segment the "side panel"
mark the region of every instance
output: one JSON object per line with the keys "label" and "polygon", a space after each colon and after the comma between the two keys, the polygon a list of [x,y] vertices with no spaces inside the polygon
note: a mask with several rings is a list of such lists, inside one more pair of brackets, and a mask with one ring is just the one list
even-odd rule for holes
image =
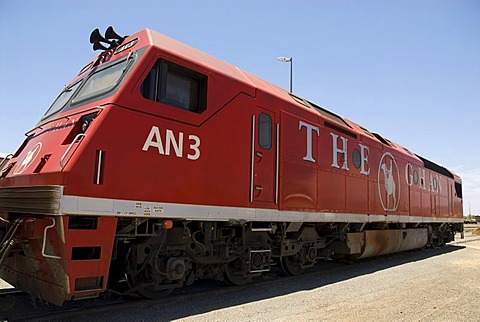
{"label": "side panel", "polygon": [[277,149],[276,142],[276,131],[275,114],[268,110],[259,108],[257,113],[252,118],[252,126],[254,129],[252,132],[252,142],[253,148],[251,152],[252,156],[251,164],[252,166],[250,171],[253,171],[253,184],[250,188],[251,192],[250,200],[267,203],[274,203],[276,198],[276,153]]}
{"label": "side panel", "polygon": [[[303,118],[286,113],[282,113],[280,125],[281,131],[280,164],[280,205],[281,209],[289,210],[316,211],[317,207],[318,186],[317,179],[317,167],[312,156],[317,155],[319,147],[316,143],[317,138],[313,137],[318,133],[304,126],[300,128],[300,124],[306,123]],[[309,136],[310,144],[306,140],[308,135],[307,132],[314,136]]]}
{"label": "side panel", "polygon": [[64,216],[65,238],[65,247],[64,256],[62,260],[65,270],[69,277],[69,288],[71,292],[68,296],[69,299],[73,297],[78,298],[95,296],[102,292],[106,289],[110,264],[112,257],[113,244],[116,228],[117,218],[91,217],[80,217]]}
{"label": "side panel", "polygon": [[[101,124],[86,134],[90,137],[75,163],[71,163],[69,182],[76,183],[65,188],[65,194],[130,200],[225,206],[249,207],[251,148],[251,122],[253,99],[244,95],[239,95],[220,112],[199,126],[168,119],[169,108],[165,108],[160,104],[154,107],[160,110],[164,109],[165,117],[159,117],[128,109],[117,107],[113,107],[103,112],[108,114]],[[103,167],[103,179],[101,184],[95,184],[97,151],[101,150],[104,156]],[[188,114],[193,112],[179,111]]]}
{"label": "side panel", "polygon": [[427,218],[449,218],[448,210],[447,177],[441,174],[424,167],[420,160],[407,150],[391,142],[383,144],[375,140],[373,135],[367,136],[358,131],[337,125],[328,120],[305,118],[282,112],[281,117],[282,138],[281,147],[281,209],[287,210],[325,212],[366,215],[382,215],[387,222],[390,216],[419,216]]}

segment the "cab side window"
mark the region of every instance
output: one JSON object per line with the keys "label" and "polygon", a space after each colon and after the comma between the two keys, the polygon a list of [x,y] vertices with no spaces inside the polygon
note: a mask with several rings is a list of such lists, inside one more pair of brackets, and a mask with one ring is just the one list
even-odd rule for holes
{"label": "cab side window", "polygon": [[141,86],[141,92],[144,97],[148,99],[192,112],[201,113],[206,109],[207,85],[207,76],[187,68],[162,59],[159,59],[149,73],[145,79]]}
{"label": "cab side window", "polygon": [[268,114],[262,113],[259,116],[259,127],[258,125],[259,131],[258,138],[258,142],[261,148],[267,150],[271,148],[272,142],[272,120],[271,118]]}

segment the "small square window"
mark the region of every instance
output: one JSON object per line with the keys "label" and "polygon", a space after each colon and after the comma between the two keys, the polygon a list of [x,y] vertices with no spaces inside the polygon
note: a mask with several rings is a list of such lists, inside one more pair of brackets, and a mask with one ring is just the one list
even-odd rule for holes
{"label": "small square window", "polygon": [[192,70],[165,60],[159,59],[155,65],[149,73],[142,84],[141,89],[142,95],[147,99],[166,104],[175,107],[193,112],[200,113],[204,111],[206,107],[207,87],[207,77],[204,75]]}
{"label": "small square window", "polygon": [[199,83],[197,79],[184,75],[175,71],[168,72],[167,77],[165,97],[160,100],[167,104],[175,106],[183,109],[195,111],[198,110],[198,97]]}

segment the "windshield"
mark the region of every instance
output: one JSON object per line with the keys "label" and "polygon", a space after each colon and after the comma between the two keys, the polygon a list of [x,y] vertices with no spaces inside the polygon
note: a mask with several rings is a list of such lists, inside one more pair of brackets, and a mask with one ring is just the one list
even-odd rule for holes
{"label": "windshield", "polygon": [[128,59],[120,62],[107,68],[101,70],[92,75],[86,82],[74,99],[72,103],[82,101],[109,91],[115,87],[120,81],[129,61]]}
{"label": "windshield", "polygon": [[43,119],[57,112],[64,107],[64,106],[72,96],[75,92],[81,83],[81,81],[78,81],[78,82],[72,85],[67,86],[57,98],[51,106],[44,115]]}
{"label": "windshield", "polygon": [[[60,113],[77,107],[83,104],[89,103],[115,93],[119,88],[121,83],[134,64],[143,53],[145,49],[144,48],[131,52],[128,55],[93,68],[90,72],[81,79],[76,81],[64,89],[41,119],[39,124],[43,123],[46,119]],[[92,64],[86,65],[91,66]]]}

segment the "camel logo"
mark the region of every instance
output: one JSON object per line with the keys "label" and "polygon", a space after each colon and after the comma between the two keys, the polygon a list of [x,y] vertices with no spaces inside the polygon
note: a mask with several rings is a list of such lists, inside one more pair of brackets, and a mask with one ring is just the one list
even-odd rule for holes
{"label": "camel logo", "polygon": [[398,166],[394,157],[390,152],[385,152],[382,157],[379,164],[378,177],[378,189],[381,202],[383,207],[385,211],[396,211],[398,207],[400,199],[400,175],[399,171]]}
{"label": "camel logo", "polygon": [[14,172],[13,175],[20,174],[26,170],[33,162],[39,154],[42,147],[42,143],[38,142],[31,150],[27,152],[27,154],[23,160],[17,167]]}

